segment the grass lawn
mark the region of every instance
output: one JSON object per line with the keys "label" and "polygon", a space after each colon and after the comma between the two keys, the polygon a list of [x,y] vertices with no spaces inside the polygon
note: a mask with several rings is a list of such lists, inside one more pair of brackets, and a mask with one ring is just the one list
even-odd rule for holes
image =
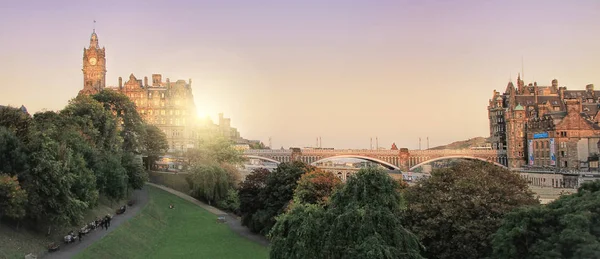
{"label": "grass lawn", "polygon": [[[130,220],[122,224],[108,235],[79,254],[75,258],[223,258],[268,258],[268,248],[248,240],[233,232],[227,225],[216,223],[216,216],[201,208],[191,203],[165,191],[151,186],[147,186],[150,197],[148,204],[142,209],[140,213]],[[169,204],[175,205],[175,209],[169,209]]]}

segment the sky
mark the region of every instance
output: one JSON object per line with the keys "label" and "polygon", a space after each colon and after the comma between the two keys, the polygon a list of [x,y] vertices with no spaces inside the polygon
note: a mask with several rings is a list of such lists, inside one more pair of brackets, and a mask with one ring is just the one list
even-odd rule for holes
{"label": "sky", "polygon": [[83,88],[82,56],[95,24],[100,44],[107,49],[107,85],[118,85],[118,77],[127,78],[132,72],[138,79],[158,72],[172,81],[192,79],[194,98],[200,115],[216,118],[220,112],[231,118],[243,137],[267,142],[271,136],[273,148],[315,146],[317,137],[321,137],[323,147],[346,148],[370,148],[370,138],[377,138],[380,147],[390,148],[391,144],[412,149],[419,148],[419,136],[425,149],[427,136],[431,147],[480,136],[489,136],[487,105],[494,89],[503,92],[510,79],[516,81],[517,73],[523,71],[526,83],[536,81],[541,85],[548,85],[555,78],[570,89],[584,89],[590,83],[600,84],[599,66],[600,52],[600,1],[572,1],[536,0],[527,1],[383,0],[225,0],[213,1],[191,0],[98,1],[76,0],[33,1],[27,0],[2,0],[0,6],[0,104],[17,106],[24,105],[32,112],[61,109]]}

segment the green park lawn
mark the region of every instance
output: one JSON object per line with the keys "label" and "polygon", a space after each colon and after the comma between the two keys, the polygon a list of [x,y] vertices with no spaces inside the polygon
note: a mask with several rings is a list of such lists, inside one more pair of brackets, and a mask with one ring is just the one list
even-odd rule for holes
{"label": "green park lawn", "polygon": [[[123,223],[111,233],[79,254],[74,258],[227,258],[268,258],[268,248],[248,240],[233,232],[227,225],[217,223],[215,215],[187,201],[167,192],[152,186],[147,186],[150,197],[147,205],[132,219]],[[169,209],[169,204],[173,204],[176,209]]]}

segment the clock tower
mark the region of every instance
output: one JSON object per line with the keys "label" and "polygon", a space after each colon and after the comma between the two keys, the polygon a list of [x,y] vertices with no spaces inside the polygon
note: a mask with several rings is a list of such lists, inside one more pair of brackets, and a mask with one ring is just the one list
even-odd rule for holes
{"label": "clock tower", "polygon": [[88,95],[97,93],[101,91],[105,88],[106,66],[105,52],[105,48],[99,48],[98,39],[97,35],[94,30],[91,36],[89,48],[84,48],[83,59],[83,73],[84,85],[83,90],[80,91],[80,94],[84,94]]}

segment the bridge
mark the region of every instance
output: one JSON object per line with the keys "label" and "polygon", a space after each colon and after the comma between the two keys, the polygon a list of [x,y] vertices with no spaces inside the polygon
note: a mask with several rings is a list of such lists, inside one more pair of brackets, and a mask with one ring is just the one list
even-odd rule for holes
{"label": "bridge", "polygon": [[397,170],[405,172],[414,170],[420,166],[441,160],[452,159],[465,159],[485,161],[506,168],[507,160],[506,154],[504,150],[474,150],[470,149],[458,150],[410,150],[403,148],[396,150],[343,149],[337,150],[333,149],[290,148],[292,149],[280,149],[276,150],[264,149],[259,150],[255,149],[245,150],[243,155],[249,158],[259,159],[271,162],[283,162],[300,161],[311,164],[315,164],[328,159],[337,158],[354,158],[366,160],[380,165],[392,170]]}

